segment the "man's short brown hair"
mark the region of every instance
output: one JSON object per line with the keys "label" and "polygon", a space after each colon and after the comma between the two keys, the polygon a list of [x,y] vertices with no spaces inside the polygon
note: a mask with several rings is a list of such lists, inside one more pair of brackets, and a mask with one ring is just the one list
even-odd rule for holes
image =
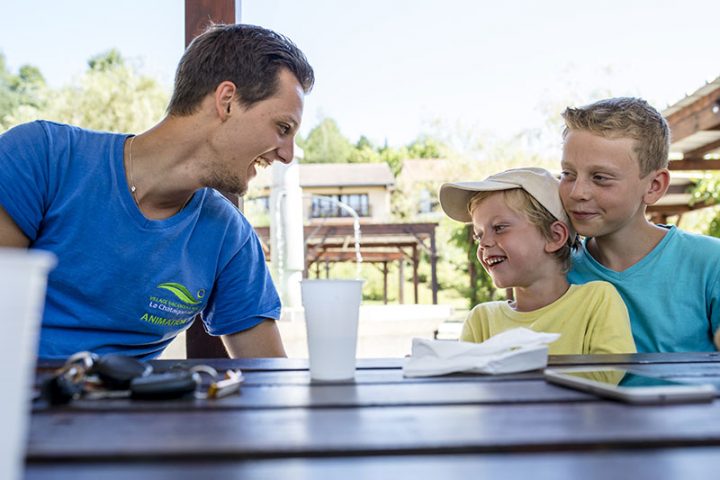
{"label": "man's short brown hair", "polygon": [[279,71],[284,68],[289,70],[297,79],[306,94],[311,90],[314,83],[314,73],[305,56],[291,40],[275,32],[258,26],[239,24],[230,25],[216,24],[210,26],[207,30],[192,41],[181,58],[176,73],[174,91],[167,110],[168,114],[180,116],[189,115],[196,111],[203,99],[224,81],[232,81],[236,86],[238,99],[241,105],[247,108],[274,95],[279,87]]}
{"label": "man's short brown hair", "polygon": [[593,134],[612,139],[621,138],[630,138],[635,140],[634,152],[636,153],[642,178],[653,171],[667,167],[671,135],[668,124],[661,114],[644,100],[639,98],[625,97],[617,97],[598,101],[589,105],[581,107],[568,107],[562,114],[566,127],[563,133],[563,139],[573,130],[587,131]]}

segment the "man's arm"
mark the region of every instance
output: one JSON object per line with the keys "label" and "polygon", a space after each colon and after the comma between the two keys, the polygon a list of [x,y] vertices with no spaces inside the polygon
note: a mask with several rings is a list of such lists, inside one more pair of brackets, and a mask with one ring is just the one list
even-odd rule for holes
{"label": "man's arm", "polygon": [[266,320],[250,329],[237,333],[229,335],[224,335],[221,337],[226,348],[231,358],[279,357],[287,357],[286,353],[284,349],[279,331],[274,320]]}
{"label": "man's arm", "polygon": [[24,234],[14,221],[8,214],[2,206],[0,206],[0,247],[7,247],[28,248],[30,243],[29,239]]}

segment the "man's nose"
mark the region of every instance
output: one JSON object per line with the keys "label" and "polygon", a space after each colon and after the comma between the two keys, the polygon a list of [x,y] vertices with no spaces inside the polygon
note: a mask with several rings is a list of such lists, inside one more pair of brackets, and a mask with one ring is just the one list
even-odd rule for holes
{"label": "man's nose", "polygon": [[294,139],[290,139],[283,142],[280,147],[277,151],[279,160],[284,163],[287,164],[291,163],[294,157],[294,148],[295,146]]}

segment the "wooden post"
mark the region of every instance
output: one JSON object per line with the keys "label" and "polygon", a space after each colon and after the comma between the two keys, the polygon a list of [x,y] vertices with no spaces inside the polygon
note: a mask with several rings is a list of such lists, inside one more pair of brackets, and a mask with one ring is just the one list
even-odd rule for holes
{"label": "wooden post", "polygon": [[431,243],[431,250],[430,254],[431,260],[431,278],[432,298],[432,302],[435,306],[438,302],[437,299],[438,293],[437,268],[437,256],[436,247],[435,232],[434,227],[430,237]]}
{"label": "wooden post", "polygon": [[400,259],[398,263],[398,300],[399,304],[404,304],[404,266],[405,262],[404,259]]}
{"label": "wooden post", "polygon": [[388,301],[388,262],[384,260],[383,265],[383,296],[384,304],[387,305]]}
{"label": "wooden post", "polygon": [[418,267],[419,261],[418,257],[417,246],[414,244],[412,253],[413,269],[413,276],[414,298],[414,303],[417,304],[419,303],[418,286],[419,281],[418,276]]}
{"label": "wooden post", "polygon": [[[234,24],[240,16],[239,7],[237,13],[235,7],[235,0],[185,0],[185,43],[186,47],[196,36],[204,31],[211,22],[217,23]],[[210,336],[205,330],[200,315],[197,315],[191,326],[186,332],[186,358],[228,358],[227,352],[220,337]],[[241,198],[236,195],[232,196],[226,195],[232,202],[242,209]]]}

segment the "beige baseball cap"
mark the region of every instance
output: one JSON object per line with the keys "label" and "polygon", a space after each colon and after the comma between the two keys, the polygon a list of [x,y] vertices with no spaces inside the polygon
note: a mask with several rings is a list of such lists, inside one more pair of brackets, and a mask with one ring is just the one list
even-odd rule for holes
{"label": "beige baseball cap", "polygon": [[472,221],[468,206],[471,199],[477,192],[509,190],[519,188],[523,189],[532,196],[557,219],[565,223],[570,228],[570,238],[574,238],[574,231],[559,197],[559,180],[545,169],[529,167],[525,168],[511,169],[488,177],[482,181],[446,183],[441,186],[439,193],[439,198],[442,209],[452,219],[467,223]]}

